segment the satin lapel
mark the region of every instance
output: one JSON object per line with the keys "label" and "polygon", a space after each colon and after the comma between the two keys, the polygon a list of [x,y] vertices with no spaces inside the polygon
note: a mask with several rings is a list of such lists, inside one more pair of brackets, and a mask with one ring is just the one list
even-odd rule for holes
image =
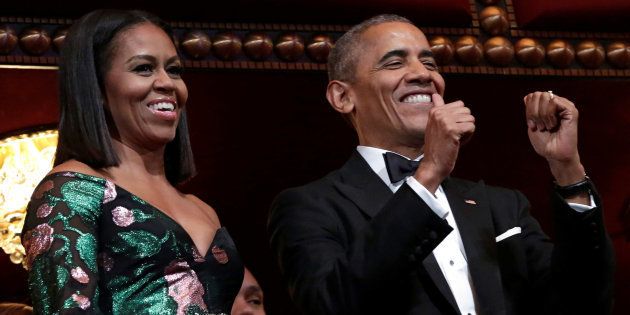
{"label": "satin lapel", "polygon": [[498,262],[494,228],[487,198],[483,190],[485,186],[479,183],[469,189],[457,184],[451,179],[447,179],[442,183],[461,236],[465,250],[469,269],[472,278],[477,305],[480,314],[505,314],[504,298]]}
{"label": "satin lapel", "polygon": [[389,188],[372,170],[367,162],[362,158],[358,152],[355,151],[347,162],[340,170],[340,180],[334,182],[335,187],[345,196],[358,206],[369,218],[375,216],[393,194]]}
{"label": "satin lapel", "polygon": [[[364,214],[371,218],[375,216],[393,194],[387,185],[374,173],[367,162],[355,151],[346,164],[340,170],[341,179],[334,183],[338,190],[360,208]],[[439,291],[453,308],[454,310],[458,310],[454,297],[433,254],[430,254],[423,262],[424,269]]]}
{"label": "satin lapel", "polygon": [[456,313],[459,313],[459,309],[456,303],[455,299],[445,278],[434,255],[431,254],[424,259],[423,264],[424,268],[429,276],[440,292],[446,299]]}

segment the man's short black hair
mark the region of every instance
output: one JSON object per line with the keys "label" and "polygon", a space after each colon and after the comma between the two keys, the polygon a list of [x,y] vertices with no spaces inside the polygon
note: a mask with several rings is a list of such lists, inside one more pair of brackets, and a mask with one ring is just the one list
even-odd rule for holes
{"label": "man's short black hair", "polygon": [[392,14],[383,14],[368,19],[354,26],[339,38],[336,42],[334,47],[328,57],[328,75],[330,81],[335,80],[350,82],[354,80],[356,72],[357,60],[360,53],[360,44],[362,34],[370,27],[384,23],[395,22],[400,22],[414,25],[411,21],[404,17]]}
{"label": "man's short black hair", "polygon": [[[72,26],[62,46],[59,68],[60,119],[59,126],[59,139],[54,164],[58,165],[70,159],[75,159],[94,168],[101,168],[119,165],[119,159],[112,146],[111,135],[108,127],[104,99],[105,92],[104,77],[111,64],[111,59],[116,47],[116,35],[139,24],[150,23],[160,27],[172,40],[173,32],[169,25],[153,14],[142,11],[104,10],[96,10],[85,15]],[[195,174],[195,167],[188,133],[186,112],[182,111],[174,139],[166,145],[164,159],[166,176],[170,183],[174,185],[187,180]]]}

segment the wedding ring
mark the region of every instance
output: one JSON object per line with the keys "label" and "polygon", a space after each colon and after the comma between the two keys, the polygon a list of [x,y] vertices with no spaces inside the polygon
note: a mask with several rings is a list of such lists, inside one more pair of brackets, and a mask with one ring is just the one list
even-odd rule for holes
{"label": "wedding ring", "polygon": [[549,93],[550,97],[550,99],[551,101],[554,97],[554,95],[552,91],[550,90],[546,92]]}

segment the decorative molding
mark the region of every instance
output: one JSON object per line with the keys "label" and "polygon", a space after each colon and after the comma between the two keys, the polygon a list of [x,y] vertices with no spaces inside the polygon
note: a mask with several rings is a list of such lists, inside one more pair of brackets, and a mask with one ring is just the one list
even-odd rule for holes
{"label": "decorative molding", "polygon": [[59,58],[58,56],[49,56],[43,57],[39,56],[17,55],[12,55],[6,56],[0,55],[0,66],[7,68],[11,66],[25,66],[34,65],[32,66],[41,65],[57,65]]}
{"label": "decorative molding", "polygon": [[43,24],[66,25],[70,25],[74,22],[72,19],[56,18],[40,18],[18,17],[0,17],[0,23],[5,24],[11,23],[16,24]]}
{"label": "decorative molding", "polygon": [[479,18],[477,10],[478,6],[477,2],[474,0],[469,0],[471,9],[471,19],[472,17],[471,27],[478,29],[479,27]]}
{"label": "decorative molding", "polygon": [[0,69],[13,69],[34,70],[58,70],[58,66],[54,65],[55,66],[49,66],[31,65],[27,65],[7,64],[0,64]]}
{"label": "decorative molding", "polygon": [[510,31],[511,37],[523,37],[546,38],[584,39],[613,40],[630,40],[630,32],[611,33],[599,32],[580,32],[558,31],[534,31],[528,30],[514,29]]}
{"label": "decorative molding", "polygon": [[[536,31],[519,29],[511,0],[470,0],[472,22],[470,27],[451,28],[447,27],[421,27],[430,41],[443,73],[504,75],[592,77],[630,77],[630,32],[624,33]],[[177,21],[171,22],[179,48],[183,51],[184,67],[196,69],[234,69],[296,71],[326,71],[326,58],[335,40],[348,29],[347,25],[265,23],[246,23],[196,22]],[[55,66],[59,58],[57,52],[65,37],[65,30],[72,24],[73,20],[56,18],[0,17],[0,66]]]}

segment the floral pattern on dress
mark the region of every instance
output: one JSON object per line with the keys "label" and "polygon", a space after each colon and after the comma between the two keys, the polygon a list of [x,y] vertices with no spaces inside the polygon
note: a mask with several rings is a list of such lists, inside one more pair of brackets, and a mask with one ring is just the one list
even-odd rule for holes
{"label": "floral pattern on dress", "polygon": [[26,264],[29,268],[29,287],[34,308],[40,314],[86,313],[107,314],[118,312],[144,314],[228,314],[242,283],[243,266],[234,244],[224,228],[218,229],[210,248],[220,248],[210,255],[219,259],[209,259],[200,255],[190,237],[178,223],[139,197],[105,179],[74,172],[50,174],[40,183],[29,204],[23,231],[23,244],[27,250]]}
{"label": "floral pattern on dress", "polygon": [[84,310],[87,310],[91,305],[91,303],[88,297],[78,294],[73,294],[72,297],[73,300],[77,303],[78,307]]}
{"label": "floral pattern on dress", "polygon": [[28,231],[25,235],[23,243],[26,251],[26,266],[28,270],[30,267],[37,256],[49,250],[52,243],[52,239],[53,229],[49,224],[43,223],[38,225],[33,229]]}
{"label": "floral pattern on dress", "polygon": [[177,313],[179,315],[186,315],[189,308],[194,307],[206,311],[208,310],[203,300],[204,289],[195,272],[190,267],[186,261],[180,260],[175,260],[164,269],[165,277],[168,284],[168,293],[176,302],[178,306]]}
{"label": "floral pattern on dress", "polygon": [[43,203],[37,210],[37,217],[40,218],[45,218],[52,212],[52,208],[53,208],[50,204],[46,203]]}
{"label": "floral pattern on dress", "polygon": [[71,276],[78,282],[83,284],[87,284],[89,281],[89,277],[87,273],[80,267],[76,267],[71,270]]}
{"label": "floral pattern on dress", "polygon": [[134,223],[134,219],[133,212],[125,207],[119,206],[112,210],[112,213],[113,221],[117,226],[122,227],[126,227]]}
{"label": "floral pattern on dress", "polygon": [[40,184],[36,189],[33,194],[33,197],[37,199],[41,199],[44,193],[54,188],[54,183],[51,179]]}
{"label": "floral pattern on dress", "polygon": [[116,197],[117,195],[116,188],[114,183],[106,179],[105,184],[105,188],[103,200],[103,204],[113,201]]}

